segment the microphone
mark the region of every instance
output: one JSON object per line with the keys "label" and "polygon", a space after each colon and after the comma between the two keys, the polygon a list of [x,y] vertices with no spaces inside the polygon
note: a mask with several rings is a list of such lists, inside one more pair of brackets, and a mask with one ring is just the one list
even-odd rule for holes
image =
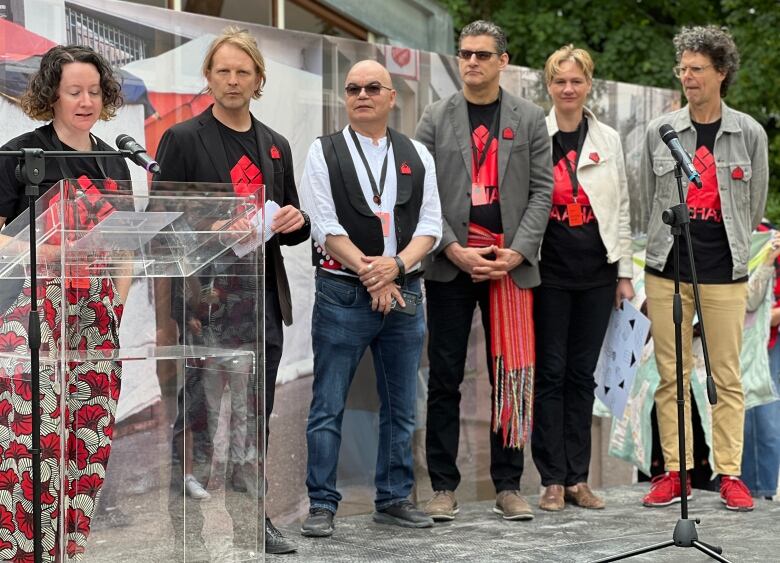
{"label": "microphone", "polygon": [[145,148],[135,141],[133,138],[126,134],[121,134],[116,139],[116,145],[119,150],[128,151],[132,154],[128,158],[134,163],[144,168],[149,172],[156,174],[160,172],[160,165],[148,155]]}
{"label": "microphone", "polygon": [[690,182],[694,183],[697,189],[702,189],[702,182],[700,176],[687,152],[682,148],[676,131],[668,124],[664,124],[659,129],[659,133],[663,142],[666,144],[675,160],[689,180]]}

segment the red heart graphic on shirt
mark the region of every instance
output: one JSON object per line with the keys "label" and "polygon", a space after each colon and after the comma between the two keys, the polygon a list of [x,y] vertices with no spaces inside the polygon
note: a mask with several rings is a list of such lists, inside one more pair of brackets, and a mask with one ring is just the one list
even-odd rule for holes
{"label": "red heart graphic on shirt", "polygon": [[733,170],[731,175],[733,179],[738,180],[742,180],[744,177],[744,173],[743,169],[739,166],[736,166]]}
{"label": "red heart graphic on shirt", "polygon": [[408,164],[405,162],[401,164],[400,169],[400,173],[404,175],[411,175],[411,169]]}

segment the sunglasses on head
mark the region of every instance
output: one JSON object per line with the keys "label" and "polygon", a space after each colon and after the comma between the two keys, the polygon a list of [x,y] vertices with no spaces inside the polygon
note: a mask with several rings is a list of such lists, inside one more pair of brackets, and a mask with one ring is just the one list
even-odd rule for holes
{"label": "sunglasses on head", "polygon": [[489,60],[493,55],[501,55],[497,52],[483,51],[474,51],[466,49],[460,49],[456,52],[458,57],[464,60],[470,60],[474,54],[478,60],[483,61]]}
{"label": "sunglasses on head", "polygon": [[392,89],[377,82],[373,82],[365,85],[359,85],[352,83],[345,85],[345,91],[348,96],[358,96],[363,89],[368,96],[376,96],[380,94],[382,89],[385,89],[391,91]]}

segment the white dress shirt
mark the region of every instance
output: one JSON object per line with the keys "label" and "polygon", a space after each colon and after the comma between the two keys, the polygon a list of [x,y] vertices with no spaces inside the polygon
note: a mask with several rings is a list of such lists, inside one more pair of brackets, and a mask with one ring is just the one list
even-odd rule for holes
{"label": "white dress shirt", "polygon": [[[373,202],[374,194],[365,168],[347,127],[340,131],[347,143],[364,197],[370,209],[376,213],[386,211],[389,215],[389,236],[385,237],[383,256],[397,256],[397,243],[395,235],[394,210],[397,194],[397,173],[392,145],[387,150],[387,137],[381,137],[376,145],[369,137],[356,133],[378,188],[383,161],[387,153],[388,161],[385,185],[380,204]],[[330,184],[330,178],[320,140],[316,139],[311,146],[308,153],[301,182],[298,190],[302,207],[310,217],[312,239],[324,248],[327,236],[349,235],[338,220]],[[411,140],[425,167],[424,190],[417,226],[411,238],[428,235],[435,239],[433,250],[440,242],[442,235],[442,218],[436,178],[434,160],[425,146],[416,141]],[[407,271],[420,268],[418,263]]]}

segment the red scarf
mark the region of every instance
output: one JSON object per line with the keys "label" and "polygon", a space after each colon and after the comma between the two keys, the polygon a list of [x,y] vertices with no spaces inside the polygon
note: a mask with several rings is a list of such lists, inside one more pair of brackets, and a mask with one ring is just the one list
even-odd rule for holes
{"label": "red scarf", "polygon": [[[498,280],[490,280],[490,303],[491,360],[493,364],[494,381],[492,415],[492,430],[495,434],[502,430],[504,446],[519,449],[523,448],[529,436],[532,421],[535,348],[531,290],[518,288],[509,274]],[[468,247],[485,247],[493,245],[504,248],[504,234],[496,234],[472,222],[469,227]]]}

